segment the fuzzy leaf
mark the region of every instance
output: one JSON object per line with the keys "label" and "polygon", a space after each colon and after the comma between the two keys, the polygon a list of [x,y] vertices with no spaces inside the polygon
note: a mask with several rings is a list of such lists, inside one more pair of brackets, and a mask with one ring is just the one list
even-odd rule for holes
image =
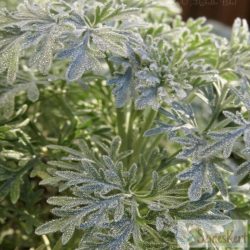
{"label": "fuzzy leaf", "polygon": [[117,76],[117,77],[109,81],[110,86],[111,85],[115,85],[115,87],[113,90],[113,92],[116,98],[116,104],[117,108],[120,108],[124,106],[130,99],[132,95],[132,69],[129,67],[126,71],[124,75]]}
{"label": "fuzzy leaf", "polygon": [[220,173],[215,165],[211,163],[201,162],[197,162],[199,163],[193,163],[192,167],[186,170],[185,170],[176,176],[181,180],[192,180],[192,183],[188,191],[190,199],[190,200],[195,201],[199,200],[201,197],[204,191],[209,191],[207,192],[212,193],[213,189],[212,185],[215,184],[221,192],[223,196],[227,196],[227,190],[224,182],[222,178]]}
{"label": "fuzzy leaf", "polygon": [[60,231],[62,227],[63,228],[65,224],[65,220],[63,219],[55,219],[57,220],[53,220],[46,223],[38,227],[35,232],[36,234],[41,235],[51,233],[58,231]]}
{"label": "fuzzy leaf", "polygon": [[246,162],[242,163],[237,169],[236,172],[237,175],[245,175],[249,173],[250,171],[250,162]]}
{"label": "fuzzy leaf", "polygon": [[11,44],[6,47],[7,48],[2,49],[0,57],[0,72],[2,72],[6,70],[7,68],[7,82],[11,84],[16,81],[16,75],[18,70],[19,56],[21,49],[20,40],[16,40]]}
{"label": "fuzzy leaf", "polygon": [[15,204],[16,204],[16,203],[18,200],[20,196],[20,184],[21,186],[20,179],[18,178],[12,183],[10,191],[10,198],[12,203]]}

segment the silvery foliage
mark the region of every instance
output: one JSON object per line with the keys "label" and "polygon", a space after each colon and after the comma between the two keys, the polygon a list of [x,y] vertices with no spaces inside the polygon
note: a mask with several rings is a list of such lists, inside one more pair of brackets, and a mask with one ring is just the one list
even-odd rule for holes
{"label": "silvery foliage", "polygon": [[38,78],[34,76],[32,72],[27,69],[26,70],[21,72],[21,71],[17,73],[15,85],[7,85],[3,83],[5,80],[3,76],[0,76],[1,81],[0,88],[0,112],[1,116],[5,119],[9,119],[14,113],[15,109],[15,97],[24,91],[27,95],[27,97],[30,101],[35,102],[39,99],[39,91],[38,86],[43,86],[48,85],[49,82],[47,78],[43,76],[41,76]]}
{"label": "silvery foliage", "polygon": [[[26,1],[20,4],[16,12],[1,11],[1,72],[7,71],[7,83],[11,85],[15,82],[20,58],[24,58],[28,66],[43,74],[48,74],[54,59],[70,61],[64,78],[68,81],[79,80],[85,73],[104,74],[106,68],[105,64],[108,60],[113,65],[116,57],[115,65],[120,65],[117,75],[108,82],[115,86],[114,91],[117,101],[117,107],[121,107],[131,100],[135,98],[136,108],[143,109],[148,106],[157,109],[163,99],[178,98],[183,99],[191,89],[193,84],[200,84],[215,78],[217,71],[210,69],[210,65],[204,60],[205,55],[215,53],[208,36],[209,26],[203,27],[204,20],[191,21],[186,24],[178,18],[174,21],[170,17],[179,12],[178,8],[173,7],[173,1],[145,1],[141,2],[125,1],[123,5],[110,1],[74,1],[70,4],[62,0],[43,4],[36,4],[31,1]],[[151,34],[152,24],[143,20],[148,15],[153,16],[151,12],[156,6],[162,21],[162,32],[167,33],[166,37],[159,34]],[[142,26],[146,31],[144,43],[138,31]],[[202,51],[198,50],[201,45],[205,46]],[[169,26],[170,19],[173,23],[173,27]],[[199,51],[202,55],[194,56]],[[137,6],[141,8],[133,8],[129,6]],[[187,45],[182,47],[184,40]],[[139,14],[141,10],[141,19]]]}
{"label": "silvery foliage", "polygon": [[[226,184],[220,169],[224,168],[232,174],[247,176],[249,173],[249,148],[250,130],[248,117],[245,111],[250,109],[249,99],[250,97],[250,89],[248,75],[249,58],[248,55],[250,50],[249,43],[249,33],[246,21],[237,19],[233,27],[231,41],[215,39],[215,48],[218,52],[220,56],[217,60],[217,65],[216,70],[212,60],[214,55],[205,57],[207,61],[211,59],[210,64],[210,68],[217,71],[216,76],[210,80],[212,84],[198,87],[192,86],[197,89],[195,95],[203,101],[209,107],[216,118],[220,115],[223,119],[217,126],[218,130],[211,129],[212,123],[205,129],[200,127],[195,118],[201,110],[194,112],[195,104],[190,106],[188,99],[190,95],[181,101],[176,106],[176,101],[166,101],[165,109],[161,107],[160,112],[169,121],[156,121],[157,126],[147,131],[144,136],[150,136],[164,133],[168,134],[169,139],[177,143],[181,146],[181,151],[176,157],[180,159],[191,161],[191,167],[178,174],[179,180],[191,180],[192,184],[189,188],[189,196],[192,201],[199,200],[204,192],[212,193],[214,184],[218,188],[222,196],[227,197],[228,193]],[[227,164],[226,159],[230,158],[234,153],[239,154],[245,161],[233,172]],[[241,142],[244,146],[240,151],[233,146]],[[227,106],[238,110],[234,112],[225,109]],[[224,61],[227,56],[227,62]],[[189,107],[187,110],[183,107]],[[180,106],[182,108],[180,113]]]}
{"label": "silvery foliage", "polygon": [[[204,192],[213,193],[213,185],[214,183],[225,198],[228,194],[227,187],[219,170],[221,165],[223,169],[223,161],[231,156],[235,144],[243,135],[243,141],[245,146],[240,153],[247,156],[249,153],[250,123],[238,110],[235,114],[229,111],[223,111],[222,113],[225,118],[226,123],[232,123],[238,126],[224,128],[218,131],[209,131],[204,134],[204,132],[198,130],[198,127],[192,107],[188,106],[191,109],[184,109],[179,103],[177,108],[175,101],[171,105],[171,112],[161,108],[160,112],[170,120],[175,123],[168,123],[161,121],[157,121],[157,127],[151,129],[145,132],[145,136],[150,136],[163,133],[167,133],[170,140],[179,144],[182,148],[181,152],[177,154],[176,158],[187,160],[191,160],[192,164],[190,168],[178,174],[178,178],[181,180],[192,180],[192,184],[189,188],[189,196],[192,201],[199,200]],[[244,80],[241,88],[233,90],[241,101],[248,102],[247,95],[250,97],[249,92],[244,91],[247,83]],[[246,156],[247,161],[241,164],[235,173],[238,175],[247,175],[249,172],[249,162]],[[216,157],[221,157],[220,161],[214,161]],[[244,106],[247,107],[247,102]]]}
{"label": "silvery foliage", "polygon": [[[29,1],[19,4],[16,11],[12,12],[5,10],[1,10],[0,17],[0,72],[5,74],[7,72],[6,86],[3,97],[1,95],[1,106],[10,104],[6,116],[10,116],[13,104],[13,102],[8,102],[7,97],[13,100],[18,93],[28,91],[28,98],[32,101],[36,101],[37,89],[36,85],[40,78],[39,74],[48,75],[54,59],[67,59],[69,63],[65,78],[68,81],[74,81],[80,79],[85,73],[92,72],[95,74],[101,74],[106,71],[105,62],[109,55],[115,55],[124,58],[129,57],[135,47],[143,43],[141,37],[133,31],[136,25],[134,24],[133,29],[122,22],[128,18],[132,19],[138,12],[138,8],[126,8],[125,5],[117,4],[112,1],[78,1],[74,1],[70,4],[65,1],[53,1],[42,4]],[[31,71],[33,80],[28,84],[18,84],[20,79],[19,74],[19,68],[20,60],[22,60],[22,65],[26,64],[22,72],[27,72],[27,67]],[[65,64],[61,65],[65,68]],[[33,90],[33,94],[29,93]]]}
{"label": "silvery foliage", "polygon": [[[149,45],[149,58],[144,67],[136,73],[136,80],[139,82],[137,87],[140,95],[136,101],[137,104],[140,109],[150,106],[156,109],[159,108],[162,102],[170,102],[174,100],[183,100],[193,88],[195,86],[205,84],[216,79],[218,71],[212,68],[206,58],[207,54],[213,55],[215,52],[212,45],[211,37],[208,37],[210,26],[203,26],[205,19],[200,19],[184,23],[178,17],[172,22],[172,27],[168,26],[164,27],[164,32],[158,36],[149,35],[147,38]],[[202,51],[199,48],[201,44],[206,46]]]}
{"label": "silvery foliage", "polygon": [[[188,238],[178,228],[176,219],[184,219],[197,220],[196,224],[202,220],[226,220],[230,219],[221,212],[233,209],[232,204],[222,201],[212,201],[213,194],[204,196],[197,202],[189,202],[186,192],[187,183],[178,183],[173,174],[165,174],[161,176],[150,168],[152,164],[158,161],[159,151],[153,152],[147,161],[143,160],[138,164],[127,165],[123,164],[123,160],[133,152],[129,151],[120,152],[121,139],[116,136],[111,143],[110,147],[104,146],[105,154],[103,155],[93,153],[84,141],[78,142],[80,151],[62,146],[50,146],[51,149],[62,150],[70,154],[59,161],[48,162],[51,166],[51,175],[40,184],[53,185],[59,185],[60,191],[68,190],[69,196],[58,196],[49,198],[47,203],[56,206],[51,212],[59,218],[48,222],[37,228],[36,233],[40,235],[60,231],[62,235],[62,243],[65,244],[73,237],[75,230],[83,232],[78,249],[143,249],[147,248],[160,249],[168,247],[175,249],[177,245],[169,246],[167,232],[175,234],[178,244],[184,249],[188,249]],[[143,179],[147,171],[152,171],[152,180],[145,185]],[[207,226],[214,222],[208,222]]]}
{"label": "silvery foliage", "polygon": [[[62,232],[62,241],[65,245],[74,235],[75,230],[83,230],[83,236],[78,249],[160,249],[168,247],[176,250],[176,245],[169,245],[169,233],[174,234],[179,245],[184,249],[188,249],[184,230],[179,230],[175,220],[182,219],[201,220],[228,219],[221,213],[233,209],[226,201],[216,201],[214,197],[218,189],[223,197],[227,197],[227,189],[221,168],[228,168],[226,159],[237,153],[244,161],[234,173],[246,176],[249,172],[249,127],[248,114],[244,111],[249,110],[249,34],[246,21],[237,19],[233,27],[232,37],[229,41],[213,34],[210,26],[206,25],[204,19],[190,20],[184,23],[177,15],[178,9],[170,7],[172,1],[136,1],[132,0],[118,1],[97,1],[87,0],[67,1],[60,0],[38,5],[30,0],[20,4],[16,12],[0,11],[0,72],[7,76],[7,82],[1,91],[1,107],[8,103],[4,114],[7,118],[13,110],[14,97],[24,90],[31,101],[37,101],[39,93],[36,84],[45,80],[39,75],[54,75],[52,64],[57,63],[60,70],[67,68],[64,79],[69,82],[81,80],[89,73],[94,76],[104,75],[108,83],[112,85],[117,107],[121,108],[133,100],[137,109],[153,108],[166,117],[166,121],[157,121],[157,127],[145,132],[146,137],[163,133],[167,133],[171,141],[180,145],[180,151],[176,157],[186,162],[191,167],[178,174],[179,180],[187,180],[193,182],[180,182],[171,174],[160,174],[154,171],[158,159],[144,160],[128,166],[124,163],[127,155],[132,152],[118,153],[120,140],[116,137],[111,145],[112,150],[106,150],[106,154],[102,156],[93,154],[84,143],[80,143],[81,151],[65,147],[53,147],[71,154],[60,161],[52,162],[51,177],[41,183],[59,186],[60,191],[68,190],[71,196],[52,197],[47,201],[57,207],[52,210],[59,219],[48,222],[37,229],[38,234],[52,233],[58,231]],[[198,116],[209,111],[213,112],[213,118],[207,128],[200,127]],[[198,108],[193,98],[198,98],[204,101],[204,106]],[[238,143],[244,144],[244,149],[239,152],[233,147]],[[19,71],[20,60],[25,66]],[[151,11],[156,7],[160,12]],[[29,81],[21,81],[28,76]]]}
{"label": "silvery foliage", "polygon": [[[119,100],[119,95],[124,96],[124,89],[128,90],[125,94],[129,96],[117,106],[124,106],[131,98],[135,100],[136,109],[142,109],[149,107],[157,110],[163,102],[170,102],[174,99],[183,100],[194,87],[204,85],[218,78],[218,70],[211,66],[211,61],[216,60],[217,53],[215,43],[221,40],[210,33],[211,26],[204,26],[205,19],[191,20],[186,23],[182,22],[179,17],[172,20],[171,27],[166,21],[161,23],[160,30],[152,31],[149,25],[145,39],[146,49],[141,48],[134,51],[136,56],[120,63],[125,69],[125,74],[119,76],[110,81],[112,84],[116,82],[118,87],[114,91]],[[126,75],[128,68],[133,68],[132,72],[128,78]],[[130,90],[132,87],[133,91]]]}
{"label": "silvery foliage", "polygon": [[1,27],[3,30],[2,38],[1,71],[7,70],[7,81],[12,84],[15,80],[19,59],[22,55],[23,51],[32,48],[31,54],[29,57],[29,65],[37,69],[44,74],[48,73],[51,67],[54,55],[57,54],[57,58],[67,58],[71,60],[66,75],[66,79],[70,81],[78,79],[87,71],[93,70],[95,72],[101,71],[102,64],[100,60],[105,57],[105,53],[110,52],[124,57],[128,56],[128,48],[134,44],[141,42],[137,36],[128,30],[115,27],[114,20],[122,20],[128,16],[137,13],[137,9],[127,9],[119,6],[115,9],[111,2],[103,4],[97,1],[92,5],[86,1],[76,1],[71,5],[63,1],[41,4],[36,4],[30,1],[26,1],[19,5],[17,11],[12,13],[2,11]]}
{"label": "silvery foliage", "polygon": [[[181,11],[173,0],[163,1],[137,1],[127,0],[122,3],[110,0],[104,1],[76,0],[68,2],[61,0],[36,4],[35,1],[26,1],[18,6],[17,11],[12,12],[1,10],[0,37],[1,41],[0,48],[1,53],[0,72],[7,72],[7,84],[11,87],[16,80],[20,59],[24,59],[21,64],[27,63],[34,73],[39,72],[46,75],[50,72],[52,62],[56,60],[70,61],[64,79],[68,81],[77,81],[89,72],[98,75],[104,75],[107,70],[106,63],[112,60],[112,56],[125,63],[123,72],[117,72],[118,76],[111,80],[110,84],[115,85],[114,91],[117,107],[123,107],[130,99],[137,99],[137,107],[141,109],[147,106],[158,107],[158,103],[155,99],[157,95],[165,98],[165,91],[161,88],[143,86],[144,84],[135,84],[142,78],[135,79],[136,71],[140,69],[145,78],[144,68],[140,68],[142,61],[149,58],[149,52],[138,31],[142,27],[150,28],[151,24],[144,21],[148,16],[164,20],[168,23],[176,13]],[[13,91],[17,94],[26,90],[25,86],[18,91]],[[130,77],[128,73],[130,67],[134,69]],[[152,68],[158,66],[151,59]],[[173,83],[174,87],[176,90],[176,83]],[[159,78],[155,85],[159,83]]]}

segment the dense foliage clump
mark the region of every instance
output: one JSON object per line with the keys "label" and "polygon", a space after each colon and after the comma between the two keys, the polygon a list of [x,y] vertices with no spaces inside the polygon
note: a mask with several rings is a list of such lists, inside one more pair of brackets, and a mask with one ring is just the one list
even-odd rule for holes
{"label": "dense foliage clump", "polygon": [[188,232],[183,221],[200,227],[204,232],[225,224],[232,219],[249,219],[250,125],[250,49],[248,25],[246,21],[238,19],[234,23],[230,40],[215,34],[204,18],[182,22],[179,6],[173,1],[95,0],[49,1],[26,1],[17,5],[16,10],[2,9],[0,13],[0,221],[0,244],[5,249],[172,249],[189,249]]}

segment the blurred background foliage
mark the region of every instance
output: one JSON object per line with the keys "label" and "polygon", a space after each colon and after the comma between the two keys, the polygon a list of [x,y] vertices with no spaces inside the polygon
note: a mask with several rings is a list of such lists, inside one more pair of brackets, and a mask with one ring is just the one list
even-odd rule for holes
{"label": "blurred background foliage", "polygon": [[[73,143],[75,139],[84,137],[87,140],[94,135],[103,139],[110,139],[114,122],[113,107],[111,100],[111,93],[108,88],[101,84],[97,85],[88,85],[92,90],[87,93],[85,88],[88,87],[77,84],[66,85],[64,81],[56,81],[52,85],[40,89],[40,97],[38,101],[34,102],[29,101],[25,94],[18,95],[15,99],[15,110],[13,115],[7,119],[2,117],[0,119],[0,222],[0,245],[4,247],[3,249],[28,249],[46,243],[46,239],[34,235],[34,228],[43,222],[49,213],[49,208],[46,202],[48,194],[52,194],[57,191],[51,189],[47,189],[38,185],[39,181],[47,176],[46,169],[46,162],[51,159],[54,159],[55,155],[51,156],[49,151],[47,150],[46,145],[53,144],[65,145],[74,147]],[[95,96],[99,96],[98,100],[92,97]]]}

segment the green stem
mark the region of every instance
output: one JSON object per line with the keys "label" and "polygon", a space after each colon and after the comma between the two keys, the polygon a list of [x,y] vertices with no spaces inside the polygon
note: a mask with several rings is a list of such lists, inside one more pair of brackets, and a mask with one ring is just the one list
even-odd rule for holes
{"label": "green stem", "polygon": [[225,85],[222,90],[222,92],[220,96],[216,105],[216,107],[212,117],[209,123],[205,129],[204,132],[206,132],[211,128],[218,117],[221,111],[221,109],[223,105],[223,103],[227,95],[229,90],[228,89],[227,85]]}
{"label": "green stem", "polygon": [[[132,101],[131,106],[130,112],[128,125],[127,132],[127,148],[128,150],[133,149],[134,137],[135,136],[134,131],[134,126],[133,126],[138,113],[138,111],[134,109],[134,104]],[[129,167],[133,162],[132,163],[133,158],[133,154],[127,158],[127,166]]]}
{"label": "green stem", "polygon": [[158,168],[157,170],[160,171],[164,170],[165,168],[169,166],[169,164],[173,162],[174,159],[175,161],[176,156],[183,150],[181,149],[178,150],[170,156],[168,157],[167,158],[167,159],[162,161],[162,162]]}
{"label": "green stem", "polygon": [[211,128],[215,121],[218,117],[220,113],[220,106],[218,106],[215,108],[215,112],[214,112],[212,117],[209,123],[205,129],[204,132],[206,132]]}
{"label": "green stem", "polygon": [[144,226],[150,235],[154,238],[156,242],[162,242],[162,240],[159,235],[158,232],[157,232],[152,228],[146,224],[144,224]]}
{"label": "green stem", "polygon": [[[148,147],[147,151],[149,151],[148,154],[149,154],[151,150],[155,149],[159,143],[161,139],[164,135],[165,134],[161,134],[157,136],[156,136],[154,140],[151,141],[153,141],[150,145],[150,147]],[[147,146],[145,145],[144,145],[145,147]]]}
{"label": "green stem", "polygon": [[121,149],[122,152],[125,148],[126,150],[126,138],[125,123],[126,121],[125,116],[124,109],[120,108],[116,108],[117,119],[117,123],[118,133],[121,138],[122,142]]}
{"label": "green stem", "polygon": [[[180,149],[174,153],[170,156],[164,161],[162,161],[162,162],[158,168],[152,170],[159,171],[157,172],[162,171],[170,165],[174,160],[182,161],[184,160],[178,159],[175,158],[177,154],[178,155],[182,150]],[[142,181],[140,182],[145,184],[149,183],[152,177],[152,171],[147,171],[143,177]],[[144,188],[144,186],[141,187]]]}
{"label": "green stem", "polygon": [[134,140],[133,135],[134,135],[133,132],[133,126],[134,120],[136,116],[136,111],[134,107],[134,103],[132,101],[131,106],[129,120],[127,132],[127,143],[128,149],[132,149],[133,147],[133,138]]}
{"label": "green stem", "polygon": [[150,110],[144,122],[138,138],[137,139],[134,144],[134,162],[136,162],[138,160],[140,153],[143,148],[143,144],[145,147],[145,142],[143,141],[147,140],[144,138],[144,134],[152,125],[154,121],[155,115],[156,117],[157,112],[153,110]]}

